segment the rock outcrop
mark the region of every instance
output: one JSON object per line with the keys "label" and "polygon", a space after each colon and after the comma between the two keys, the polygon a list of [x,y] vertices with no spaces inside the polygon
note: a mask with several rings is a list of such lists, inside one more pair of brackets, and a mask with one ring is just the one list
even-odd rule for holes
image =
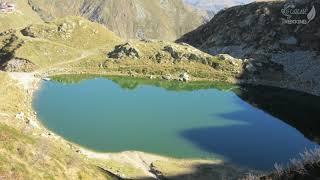
{"label": "rock outcrop", "polygon": [[188,73],[185,72],[181,74],[179,80],[180,81],[186,82],[190,80],[190,77]]}
{"label": "rock outcrop", "polygon": [[108,56],[109,58],[120,59],[124,57],[128,57],[132,59],[137,59],[141,57],[141,54],[139,50],[131,44],[130,43],[127,43],[123,44],[115,46],[115,48],[112,52],[108,53]]}
{"label": "rock outcrop", "polygon": [[180,61],[194,61],[201,62],[205,64],[207,64],[208,61],[210,61],[211,56],[205,56],[204,53],[199,52],[201,51],[196,51],[196,50],[187,45],[182,45],[184,46],[178,45],[177,45],[171,44],[173,45],[168,45],[163,48],[162,51],[169,54],[174,63],[176,63]]}
{"label": "rock outcrop", "polygon": [[3,64],[0,68],[1,69],[5,71],[12,72],[30,72],[36,69],[35,65],[33,63],[27,60],[18,58],[14,58],[10,60]]}

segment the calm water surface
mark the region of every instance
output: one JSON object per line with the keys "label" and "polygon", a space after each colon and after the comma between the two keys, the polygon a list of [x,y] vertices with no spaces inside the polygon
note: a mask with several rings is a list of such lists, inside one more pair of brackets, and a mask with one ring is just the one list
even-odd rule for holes
{"label": "calm water surface", "polygon": [[[316,138],[305,135],[296,129],[285,123],[290,121],[290,108],[282,110],[283,106],[289,107],[293,104],[284,99],[280,102],[260,102],[261,98],[255,98],[259,92],[266,94],[277,89],[270,90],[253,88],[252,94],[250,89],[234,89],[230,86],[198,84],[186,84],[175,82],[157,82],[153,81],[115,78],[96,78],[88,80],[77,80],[77,76],[63,77],[56,81],[44,82],[34,101],[34,106],[43,124],[53,131],[69,140],[88,148],[102,152],[116,152],[130,150],[142,151],[180,158],[221,158],[231,163],[246,167],[263,170],[272,169],[275,162],[287,163],[289,159],[295,157],[306,148],[315,148],[317,144],[308,139]],[[285,93],[286,97],[294,101],[296,94]],[[276,104],[267,108],[264,103],[271,105]],[[259,110],[259,106],[265,107]]]}

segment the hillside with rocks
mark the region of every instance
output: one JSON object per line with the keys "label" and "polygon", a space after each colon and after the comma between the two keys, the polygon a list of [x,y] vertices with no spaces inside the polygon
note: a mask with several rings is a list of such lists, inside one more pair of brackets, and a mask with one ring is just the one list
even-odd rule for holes
{"label": "hillside with rocks", "polygon": [[63,17],[73,15],[85,17],[93,21],[103,24],[119,36],[125,39],[141,39],[145,38],[170,40],[174,40],[184,34],[196,28],[204,22],[205,12],[193,8],[184,4],[183,0],[137,0],[133,1],[129,0],[55,0],[51,1],[41,0],[29,0],[29,3],[36,12],[45,20],[51,20],[55,18]]}
{"label": "hillside with rocks", "polygon": [[83,18],[77,17],[69,17],[62,19],[58,19],[54,21],[45,23],[38,23],[27,26],[21,30],[17,29],[13,29],[6,31],[0,33],[0,66],[2,70],[14,72],[21,71],[28,72],[54,65],[60,64],[64,64],[69,62],[78,60],[95,55],[99,52],[99,48],[107,48],[108,46],[112,46],[123,41],[120,38],[100,24],[91,22]]}
{"label": "hillside with rocks", "polygon": [[65,73],[75,73],[84,72],[91,73],[95,72],[100,73],[113,73],[134,76],[140,76],[170,80],[174,79],[183,81],[196,80],[212,80],[229,82],[233,82],[242,72],[242,62],[235,60],[231,61],[228,56],[212,56],[184,43],[179,44],[167,41],[157,40],[135,40],[125,41],[99,23],[95,23],[80,17],[73,16],[71,17],[56,19],[49,22],[32,24],[20,30],[16,29],[5,31],[0,34],[0,68],[5,71],[14,72],[50,71]]}
{"label": "hillside with rocks", "polygon": [[208,23],[191,32],[186,34],[181,38],[176,42],[184,42],[189,44],[213,55],[222,54],[229,54],[232,56],[243,60],[245,72],[242,76],[241,80],[248,83],[270,85],[282,87],[307,92],[313,94],[320,95],[320,64],[319,49],[320,32],[318,27],[320,26],[320,17],[315,13],[320,11],[318,2],[314,0],[296,1],[294,8],[307,8],[307,12],[301,15],[290,17],[293,19],[300,19],[307,24],[288,24],[287,18],[281,11],[286,7],[291,8],[290,2],[276,1],[257,2],[246,5],[229,8],[219,13]]}

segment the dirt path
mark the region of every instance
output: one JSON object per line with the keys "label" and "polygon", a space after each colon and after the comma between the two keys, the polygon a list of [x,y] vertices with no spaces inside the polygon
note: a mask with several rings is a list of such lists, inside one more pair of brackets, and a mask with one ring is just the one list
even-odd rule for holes
{"label": "dirt path", "polygon": [[19,85],[25,89],[26,90],[31,90],[36,87],[34,87],[36,81],[40,81],[38,80],[40,79],[35,77],[35,73],[31,73],[15,72],[11,72],[7,74],[12,78],[12,79],[17,81]]}

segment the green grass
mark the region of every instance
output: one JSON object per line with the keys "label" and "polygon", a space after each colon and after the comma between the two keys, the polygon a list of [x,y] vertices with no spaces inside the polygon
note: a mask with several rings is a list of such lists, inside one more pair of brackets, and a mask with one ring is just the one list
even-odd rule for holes
{"label": "green grass", "polygon": [[35,24],[28,27],[21,31],[24,35],[33,37],[41,39],[45,39],[51,41],[75,48],[82,49],[87,49],[98,48],[107,44],[116,44],[121,42],[121,39],[112,32],[107,29],[103,26],[97,23],[91,22],[83,18],[77,17],[72,16],[52,21],[45,23]]}
{"label": "green grass", "polygon": [[25,98],[23,92],[15,86],[12,84],[14,83],[13,80],[12,81],[6,73],[4,73],[0,72],[0,95],[1,93],[0,100],[0,112],[4,112],[10,114],[15,114],[22,111],[22,110],[27,109],[27,107],[25,102]]}
{"label": "green grass", "polygon": [[38,68],[42,68],[47,67],[54,65],[58,63],[62,63],[82,56],[82,52],[74,48],[69,47],[55,44],[50,42],[46,42],[34,40],[35,41],[29,41],[25,42],[22,46],[15,51],[15,57],[20,58],[27,59],[38,66]]}
{"label": "green grass", "polygon": [[[94,23],[79,17],[66,17],[68,18],[58,19],[51,22],[32,25],[19,32],[19,30],[0,36],[0,46],[1,48],[0,55],[4,57],[16,58],[28,60],[36,66],[36,69],[41,69],[63,64],[66,64],[82,60],[82,59],[86,60],[90,57],[90,61],[96,56],[103,58],[102,52],[109,50],[117,44],[123,41],[100,24]],[[65,38],[65,32],[59,29],[64,26],[72,28],[72,32],[69,33],[68,38]],[[7,61],[11,59],[4,59]]]}
{"label": "green grass", "polygon": [[95,177],[98,179],[108,179],[108,176],[102,172],[93,164],[91,164],[78,155],[63,147],[60,143],[47,139],[36,138],[26,134],[22,134],[19,130],[0,123],[0,152],[1,156],[0,161],[0,177],[4,177],[6,179],[59,179],[74,178],[81,174],[81,176],[90,177]]}

